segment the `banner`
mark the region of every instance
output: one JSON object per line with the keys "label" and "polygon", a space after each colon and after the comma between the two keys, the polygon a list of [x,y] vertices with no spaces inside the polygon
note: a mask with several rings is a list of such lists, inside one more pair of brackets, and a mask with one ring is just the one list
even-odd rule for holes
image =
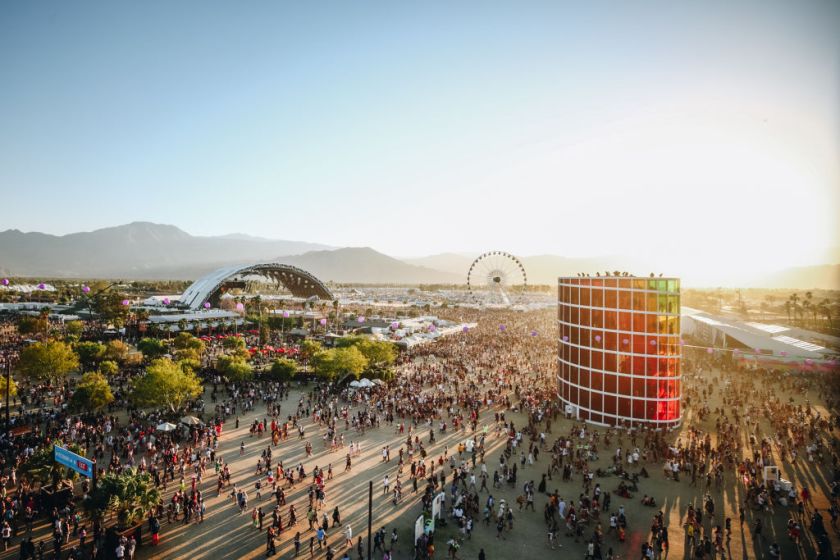
{"label": "banner", "polygon": [[420,538],[424,533],[424,516],[420,515],[417,519],[415,523],[414,529],[415,537],[415,547]]}
{"label": "banner", "polygon": [[54,459],[57,463],[69,468],[86,477],[92,478],[94,473],[94,462],[57,445],[54,445]]}
{"label": "banner", "polygon": [[446,492],[440,492],[432,501],[432,519],[440,519],[440,510],[443,509],[443,502],[446,498]]}

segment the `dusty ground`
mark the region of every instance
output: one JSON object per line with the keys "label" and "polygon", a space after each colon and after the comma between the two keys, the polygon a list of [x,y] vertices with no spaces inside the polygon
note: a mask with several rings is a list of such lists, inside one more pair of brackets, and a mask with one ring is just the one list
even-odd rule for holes
{"label": "dusty ground", "polygon": [[[383,445],[390,444],[393,458],[404,439],[385,426],[365,433],[361,457],[355,459],[351,473],[343,473],[345,452],[324,451],[320,432],[307,420],[307,439],[313,442],[314,455],[306,459],[302,442],[295,437],[278,445],[273,454],[288,466],[302,461],[307,471],[333,463],[335,479],[327,484],[326,512],[339,505],[344,523],[352,525],[354,538],[362,534],[366,542],[368,481],[374,481],[373,527],[398,528],[399,538],[394,559],[413,559],[412,537],[414,521],[420,513],[419,495],[412,495],[410,484],[405,485],[404,501],[396,508],[382,492],[382,480],[387,471],[394,481],[398,462],[382,463],[380,452]],[[152,548],[146,540],[136,556],[141,559],[212,558],[256,558],[265,556],[265,535],[253,527],[249,513],[241,514],[226,493],[218,498],[211,468],[202,487],[208,507],[204,524],[163,523],[160,546]],[[791,512],[779,507],[774,513],[748,513],[743,529],[738,525],[737,505],[743,497],[743,488],[729,472],[722,490],[709,489],[717,505],[717,524],[727,515],[733,519],[733,537],[727,544],[727,558],[766,558],[769,542],[778,541],[784,559],[817,557],[807,531],[801,549],[788,540],[785,525]],[[465,542],[458,557],[473,560],[483,546],[489,560],[516,558],[584,558],[584,545],[560,534],[561,549],[552,550],[548,547],[542,511],[546,498],[538,495],[535,512],[516,512],[514,531],[504,540],[495,539],[496,530],[477,521],[472,539]],[[677,483],[664,478],[660,465],[648,464],[651,478],[640,482],[639,494],[655,495],[668,521],[671,547],[665,558],[686,558],[683,523],[688,504],[702,505],[704,482],[690,488],[688,479]],[[232,421],[225,428],[218,452],[230,463],[233,482],[249,490],[249,509],[261,503],[269,521],[273,500],[266,497],[257,503],[253,489],[255,465],[262,449],[271,443],[268,438],[249,437],[247,425],[255,418],[263,418],[263,407],[242,417],[239,430],[234,430]],[[622,558],[639,558],[640,544],[647,539],[651,519],[656,510],[641,506],[638,499],[622,500],[613,494],[612,511],[625,504],[629,525],[627,542],[619,543],[614,535],[607,535],[604,554],[609,546]],[[815,492],[815,505],[824,511],[828,504],[826,497],[830,472],[827,465],[799,463],[795,469],[783,464],[783,476],[799,485],[806,481]],[[294,491],[287,493],[288,503],[296,503],[300,520],[296,528],[303,532],[303,556],[308,557],[307,506],[305,485],[299,483]],[[548,483],[548,490],[556,489],[567,499],[577,499],[581,487],[579,479],[564,484],[558,477]],[[466,435],[448,433],[428,448],[430,456],[437,457],[447,445],[451,451]],[[537,464],[520,471],[519,486],[527,480],[539,481],[548,461],[542,454]],[[487,461],[490,474],[498,465],[498,459],[503,443],[489,432]],[[278,543],[278,558],[290,558],[293,554],[292,539],[296,529],[285,529]],[[437,557],[446,557],[445,542],[457,533],[452,524],[439,530]],[[757,515],[764,516],[765,542],[755,543],[749,531]],[[495,497],[513,503],[520,490],[506,487],[492,491]],[[328,542],[343,550],[342,528],[329,531]],[[553,425],[553,435],[567,434],[572,422],[564,420]],[[614,490],[618,483],[616,478],[595,479],[606,490]],[[299,392],[294,392],[281,411],[289,413],[295,405]],[[597,465],[607,467],[611,450],[604,450]],[[479,428],[492,423],[492,412],[483,413]],[[13,549],[0,555],[0,560],[17,556],[17,538]],[[360,439],[353,429],[345,437],[347,441]],[[524,419],[515,412],[508,416],[521,425]],[[48,537],[44,526],[36,534],[37,539]],[[695,421],[689,410],[684,421],[685,426]],[[239,457],[239,444],[245,442],[246,455]],[[704,518],[705,529],[710,530],[712,523]],[[834,547],[837,551],[837,534],[832,535]],[[421,437],[428,439],[426,430],[420,430]],[[607,527],[607,517],[602,513],[602,523]],[[316,558],[325,555],[316,547]],[[823,515],[830,532],[829,516]]]}

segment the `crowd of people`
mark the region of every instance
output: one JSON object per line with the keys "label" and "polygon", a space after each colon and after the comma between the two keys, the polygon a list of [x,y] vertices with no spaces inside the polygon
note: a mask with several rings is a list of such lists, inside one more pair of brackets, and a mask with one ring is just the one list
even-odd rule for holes
{"label": "crowd of people", "polygon": [[[556,396],[556,343],[553,312],[450,310],[453,319],[479,324],[476,328],[401,352],[393,380],[362,390],[328,382],[228,381],[211,371],[210,359],[223,351],[220,343],[208,341],[204,394],[184,407],[201,421],[162,432],[156,427],[170,416],[164,410],[132,410],[125,397],[131,378],[142,373],[142,366],[118,372],[113,381],[116,400],[103,414],[71,414],[66,406],[75,386],[72,378],[64,384],[23,382],[15,399],[14,436],[1,438],[2,495],[0,536],[6,549],[17,544],[20,557],[133,558],[139,546],[166,546],[166,535],[178,527],[202,526],[213,512],[249,519],[250,530],[264,538],[266,557],[285,545],[296,555],[366,558],[368,545],[381,558],[434,558],[438,550],[459,559],[464,543],[480,533],[482,542],[522,540],[542,518],[546,549],[573,548],[590,560],[613,560],[625,553],[630,531],[642,535],[639,553],[644,560],[664,557],[679,529],[690,558],[726,555],[733,528],[732,511],[737,511],[737,529],[749,532],[758,550],[778,554],[782,546],[764,536],[782,513],[789,541],[800,547],[808,534],[816,551],[830,548],[824,514],[836,530],[840,474],[837,444],[837,382],[817,375],[758,370],[745,375],[724,358],[686,350],[683,381],[684,423],[678,435],[641,427],[595,427],[567,418]],[[32,478],[31,462],[56,442],[77,446],[104,473],[133,469],[150,474],[162,498],[149,509],[144,526],[120,536],[85,518],[78,499],[90,491],[87,479],[72,489],[76,496],[54,507]],[[378,527],[371,541],[346,519],[336,497],[358,463],[375,461],[382,480],[378,499],[399,516],[437,518],[418,536],[393,527]],[[814,494],[824,490],[767,475],[766,467],[779,467],[796,481],[816,479],[814,468],[828,471],[827,507],[815,508]],[[0,324],[3,353],[19,352],[26,343],[11,321]],[[662,505],[674,494],[681,494],[680,529]],[[734,486],[737,506],[724,507],[724,491]],[[478,546],[480,560],[500,557]],[[48,537],[35,528],[48,525]],[[251,467],[233,466],[244,459]]]}

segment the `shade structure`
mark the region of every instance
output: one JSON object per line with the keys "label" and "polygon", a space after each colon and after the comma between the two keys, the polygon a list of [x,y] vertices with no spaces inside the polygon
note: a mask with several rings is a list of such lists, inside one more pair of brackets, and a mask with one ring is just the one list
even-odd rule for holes
{"label": "shade structure", "polygon": [[192,416],[186,416],[180,419],[181,423],[192,426],[197,425],[201,425],[202,421],[196,417]]}
{"label": "shade structure", "polygon": [[157,431],[167,432],[174,431],[177,427],[176,425],[168,422],[164,422],[157,425],[156,428]]}

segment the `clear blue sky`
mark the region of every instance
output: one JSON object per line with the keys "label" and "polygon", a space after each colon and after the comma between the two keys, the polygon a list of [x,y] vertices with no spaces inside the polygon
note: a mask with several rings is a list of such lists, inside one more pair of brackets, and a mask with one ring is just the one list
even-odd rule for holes
{"label": "clear blue sky", "polygon": [[490,249],[574,255],[647,252],[667,247],[695,259],[707,254],[709,244],[751,248],[758,261],[783,265],[818,261],[840,241],[837,211],[840,206],[840,1],[737,1],[677,2],[619,2],[3,2],[0,13],[0,227],[63,233],[143,220],[175,224],[193,234],[243,233],[340,245],[369,245],[397,256]]}

